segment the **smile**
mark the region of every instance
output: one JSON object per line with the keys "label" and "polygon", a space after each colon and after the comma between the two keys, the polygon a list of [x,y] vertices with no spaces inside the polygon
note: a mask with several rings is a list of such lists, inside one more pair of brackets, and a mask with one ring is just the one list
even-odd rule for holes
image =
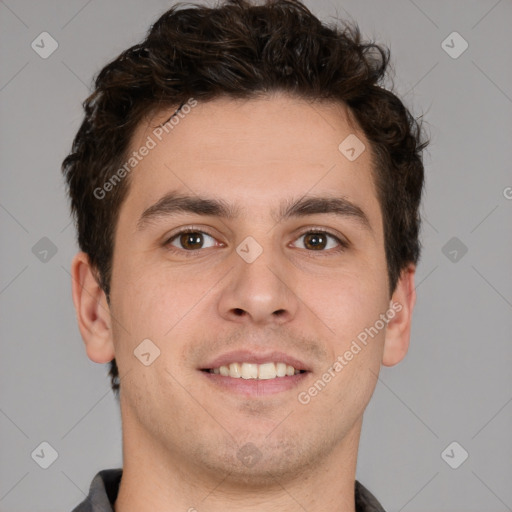
{"label": "smile", "polygon": [[282,362],[267,362],[262,364],[248,363],[244,362],[242,363],[234,362],[227,365],[223,365],[219,367],[205,370],[210,373],[220,375],[224,377],[238,378],[247,379],[268,380],[278,378],[287,377],[306,372],[303,370],[296,369],[292,366]]}

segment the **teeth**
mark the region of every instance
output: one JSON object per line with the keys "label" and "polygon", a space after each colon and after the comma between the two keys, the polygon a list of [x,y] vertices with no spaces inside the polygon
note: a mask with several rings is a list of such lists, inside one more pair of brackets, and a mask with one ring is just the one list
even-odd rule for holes
{"label": "teeth", "polygon": [[229,376],[234,378],[238,378],[241,377],[241,368],[239,364],[237,363],[231,363],[229,366]]}
{"label": "teeth", "polygon": [[258,374],[258,378],[261,379],[272,379],[276,377],[276,369],[275,364],[271,362],[272,363],[265,363],[261,365],[259,365]]}
{"label": "teeth", "polygon": [[242,378],[247,379],[254,379],[258,378],[258,365],[256,364],[243,363],[241,366],[241,374]]}
{"label": "teeth", "polygon": [[287,365],[284,363],[277,363],[276,366],[276,373],[278,377],[282,377],[286,376]]}
{"label": "teeth", "polygon": [[278,377],[292,376],[301,372],[292,366],[281,362],[269,362],[260,365],[252,363],[231,363],[228,367],[227,365],[216,368],[210,370],[210,373],[219,374],[226,377],[249,379],[269,380]]}

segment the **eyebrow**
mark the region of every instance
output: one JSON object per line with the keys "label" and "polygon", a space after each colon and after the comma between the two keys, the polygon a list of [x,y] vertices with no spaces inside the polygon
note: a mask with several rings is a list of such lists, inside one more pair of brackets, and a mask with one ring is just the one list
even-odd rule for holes
{"label": "eyebrow", "polygon": [[[137,230],[141,231],[147,227],[151,222],[183,213],[217,217],[228,220],[238,219],[243,210],[240,206],[230,204],[222,199],[187,195],[176,192],[169,192],[151,206],[144,210],[137,223]],[[271,212],[272,219],[277,223],[290,218],[301,217],[317,214],[330,214],[345,218],[351,218],[355,220],[365,229],[372,233],[371,225],[367,216],[361,208],[344,197],[326,197],[304,196],[298,199],[289,199],[282,202],[277,212]]]}

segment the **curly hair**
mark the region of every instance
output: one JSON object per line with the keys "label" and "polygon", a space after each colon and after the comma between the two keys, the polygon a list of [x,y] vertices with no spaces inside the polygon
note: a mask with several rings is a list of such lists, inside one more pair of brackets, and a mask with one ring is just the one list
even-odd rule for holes
{"label": "curly hair", "polygon": [[[421,122],[415,119],[397,96],[383,86],[390,58],[390,49],[369,41],[362,41],[359,26],[344,22],[330,26],[320,21],[298,0],[268,0],[262,5],[253,5],[247,0],[226,0],[213,8],[180,2],[164,13],[150,28],[144,40],[123,52],[100,71],[94,80],[95,90],[83,103],[85,117],[73,141],[71,151],[62,164],[77,230],[79,248],[88,255],[98,283],[106,295],[109,304],[115,229],[120,207],[130,186],[129,175],[112,189],[107,200],[100,200],[94,192],[111,178],[127,158],[132,135],[143,118],[183,103],[192,97],[204,102],[223,97],[251,99],[275,91],[282,91],[301,99],[340,102],[346,104],[370,143],[373,163],[373,177],[382,213],[390,297],[395,288],[402,270],[410,263],[418,263],[421,246],[419,239],[420,218],[419,209],[424,181],[422,151],[429,143],[424,137]],[[120,388],[117,364],[114,358],[110,363],[111,386],[118,398]]]}

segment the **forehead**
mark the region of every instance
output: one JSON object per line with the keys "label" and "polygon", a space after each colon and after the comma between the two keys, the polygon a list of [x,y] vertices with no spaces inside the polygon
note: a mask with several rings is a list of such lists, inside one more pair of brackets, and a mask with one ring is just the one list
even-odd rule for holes
{"label": "forehead", "polygon": [[[193,106],[184,109],[169,122],[175,108],[159,112],[138,126],[131,141],[130,153],[139,152],[144,145],[151,146],[131,174],[127,201],[129,208],[141,212],[169,191],[174,190],[193,195],[222,197],[242,207],[241,213],[264,215],[260,207],[281,203],[283,198],[309,195],[339,195],[366,206],[370,217],[378,205],[372,177],[372,160],[369,144],[345,105],[337,102],[310,102],[282,94],[275,94],[263,98],[244,100],[222,98],[207,102],[196,101]],[[354,154],[347,151],[347,144],[360,154],[354,159],[348,158]],[[248,201],[255,207],[252,212],[246,208]]]}

